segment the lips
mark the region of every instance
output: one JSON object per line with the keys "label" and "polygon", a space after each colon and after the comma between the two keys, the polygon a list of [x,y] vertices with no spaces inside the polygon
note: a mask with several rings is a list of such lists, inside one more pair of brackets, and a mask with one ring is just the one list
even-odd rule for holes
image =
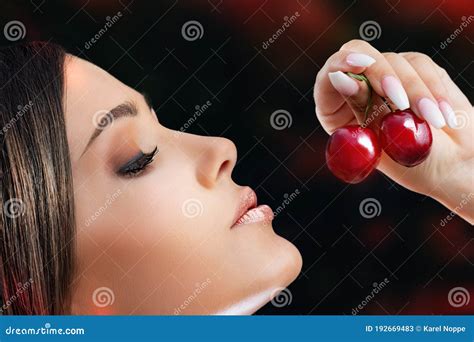
{"label": "lips", "polygon": [[270,223],[273,219],[274,215],[272,209],[267,205],[261,205],[257,206],[257,197],[254,191],[250,187],[245,187],[241,195],[241,199],[235,215],[234,223],[232,227],[249,224],[256,223]]}

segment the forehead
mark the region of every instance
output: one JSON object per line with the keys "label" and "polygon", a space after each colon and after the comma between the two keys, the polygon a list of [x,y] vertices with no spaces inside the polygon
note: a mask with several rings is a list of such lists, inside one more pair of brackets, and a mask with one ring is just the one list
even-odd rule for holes
{"label": "forehead", "polygon": [[74,56],[68,56],[65,65],[65,93],[64,97],[66,128],[71,156],[72,161],[77,160],[87,144],[89,139],[95,128],[94,123],[99,115],[128,100],[132,99],[136,99],[139,95],[136,91],[124,84],[104,70],[89,62]]}

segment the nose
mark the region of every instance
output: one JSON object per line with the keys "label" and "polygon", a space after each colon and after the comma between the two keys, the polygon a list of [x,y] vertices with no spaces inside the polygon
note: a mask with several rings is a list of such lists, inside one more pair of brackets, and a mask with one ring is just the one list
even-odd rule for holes
{"label": "nose", "polygon": [[237,151],[234,143],[228,139],[217,137],[200,137],[202,143],[199,152],[198,150],[199,155],[197,161],[196,176],[199,183],[206,188],[212,188],[222,180],[231,178],[231,174],[236,162],[237,156]]}

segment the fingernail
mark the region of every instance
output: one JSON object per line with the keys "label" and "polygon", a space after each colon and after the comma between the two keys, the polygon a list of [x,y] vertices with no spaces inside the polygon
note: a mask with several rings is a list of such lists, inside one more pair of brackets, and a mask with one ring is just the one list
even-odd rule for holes
{"label": "fingernail", "polygon": [[458,121],[455,113],[451,106],[450,106],[448,102],[444,101],[439,101],[438,103],[441,111],[447,123],[450,128],[457,128],[458,124]]}
{"label": "fingernail", "polygon": [[433,127],[437,128],[441,128],[446,125],[445,119],[444,119],[443,115],[438,107],[435,102],[434,102],[428,98],[422,98],[418,103],[418,108],[423,116]]}
{"label": "fingernail", "polygon": [[382,87],[386,95],[398,108],[398,109],[403,110],[409,108],[409,102],[408,97],[403,87],[398,79],[393,76],[385,76],[382,81]]}
{"label": "fingernail", "polygon": [[346,57],[346,61],[349,65],[353,66],[362,67],[367,67],[373,64],[376,60],[370,56],[366,55],[367,54],[355,53],[351,53]]}
{"label": "fingernail", "polygon": [[348,76],[344,73],[340,71],[328,73],[329,80],[336,90],[343,95],[350,96],[354,95],[358,92],[359,88],[358,82]]}

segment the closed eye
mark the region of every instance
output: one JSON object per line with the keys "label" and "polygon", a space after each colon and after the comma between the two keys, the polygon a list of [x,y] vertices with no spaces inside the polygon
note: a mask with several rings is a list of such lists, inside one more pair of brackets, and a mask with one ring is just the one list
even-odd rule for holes
{"label": "closed eye", "polygon": [[142,173],[154,160],[158,152],[158,148],[155,146],[154,150],[149,153],[145,153],[141,152],[130,160],[124,165],[118,169],[117,174],[123,177],[135,177]]}

